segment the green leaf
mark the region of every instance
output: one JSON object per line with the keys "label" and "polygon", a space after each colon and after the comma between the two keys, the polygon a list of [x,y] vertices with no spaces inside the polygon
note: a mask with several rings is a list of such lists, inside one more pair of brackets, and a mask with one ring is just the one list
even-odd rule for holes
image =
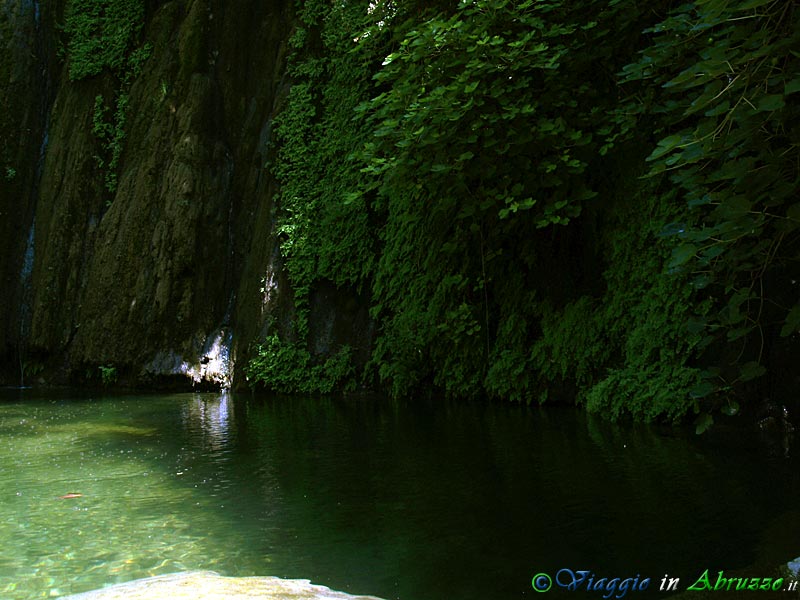
{"label": "green leaf", "polygon": [[668,266],[671,269],[681,266],[695,256],[697,248],[694,244],[686,243],[679,246],[673,250],[671,259]]}
{"label": "green leaf", "polygon": [[705,330],[707,324],[705,318],[691,317],[687,323],[687,331],[691,334],[697,334]]}
{"label": "green leaf", "polygon": [[790,311],[782,328],[780,334],[781,337],[787,337],[800,329],[800,303],[797,303]]}
{"label": "green leaf", "polygon": [[787,82],[786,81],[784,95],[788,95],[800,91],[800,78],[796,78],[792,80]]}
{"label": "green leaf", "polygon": [[659,141],[656,149],[648,156],[647,161],[652,161],[668,153],[685,141],[686,136],[678,134],[674,134],[660,140]]}
{"label": "green leaf", "polygon": [[704,115],[709,117],[713,116],[717,116],[726,113],[730,110],[730,101],[726,100],[706,111]]}
{"label": "green leaf", "polygon": [[736,3],[732,6],[732,10],[741,11],[749,10],[775,2],[775,0],[746,0],[742,2]]}
{"label": "green leaf", "polygon": [[686,223],[682,222],[674,222],[666,224],[658,233],[657,237],[669,237],[684,234],[687,228]]}
{"label": "green leaf", "polygon": [[717,387],[710,382],[705,380],[700,382],[691,388],[689,392],[690,397],[694,399],[699,399],[703,398],[716,391]]}
{"label": "green leaf", "polygon": [[739,379],[744,382],[752,380],[761,376],[766,372],[766,369],[756,361],[751,361],[742,365],[740,370]]}
{"label": "green leaf", "polygon": [[697,435],[701,435],[710,428],[713,424],[713,418],[710,414],[706,413],[701,413],[695,420],[695,431]]}
{"label": "green leaf", "polygon": [[663,87],[668,88],[679,86],[683,89],[687,89],[699,85],[701,85],[708,82],[709,76],[702,72],[698,65],[692,65],[680,73],[675,77],[666,83],[665,83]]}
{"label": "green leaf", "polygon": [[720,243],[715,243],[715,244],[706,249],[702,253],[702,257],[707,261],[715,258],[721,255],[725,252],[726,248],[724,244]]}
{"label": "green leaf", "polygon": [[758,99],[757,107],[759,111],[763,111],[766,112],[778,110],[784,106],[784,100],[782,94],[765,95]]}
{"label": "green leaf", "polygon": [[359,200],[363,197],[363,192],[359,191],[354,192],[348,192],[344,194],[343,201],[342,203],[345,205],[349,205]]}
{"label": "green leaf", "polygon": [[687,205],[691,208],[693,208],[710,204],[713,200],[709,194],[703,194],[702,196],[698,196],[694,197],[687,202]]}
{"label": "green leaf", "polygon": [[749,213],[752,208],[751,201],[745,197],[740,195],[738,196],[726,196],[714,212],[723,220],[735,220]]}
{"label": "green leaf", "polygon": [[[722,309],[720,313],[720,317],[726,325],[735,325],[740,323],[746,319],[746,313],[741,312],[741,306],[750,300],[750,293],[748,289],[741,289],[732,295],[728,302]],[[752,327],[751,325],[747,325],[734,330],[728,331],[728,340],[736,339],[749,332]]]}
{"label": "green leaf", "polygon": [[740,408],[738,403],[734,400],[729,400],[727,404],[721,408],[721,412],[726,415],[730,416],[734,416],[739,413]]}
{"label": "green leaf", "polygon": [[692,281],[692,285],[695,289],[700,290],[705,288],[715,280],[712,277],[706,274],[702,274],[695,277]]}
{"label": "green leaf", "polygon": [[[728,341],[731,342],[741,338],[747,335],[753,331],[754,326],[750,325],[746,325],[737,328],[728,330],[726,336]],[[739,314],[739,320],[743,319],[744,315]]]}

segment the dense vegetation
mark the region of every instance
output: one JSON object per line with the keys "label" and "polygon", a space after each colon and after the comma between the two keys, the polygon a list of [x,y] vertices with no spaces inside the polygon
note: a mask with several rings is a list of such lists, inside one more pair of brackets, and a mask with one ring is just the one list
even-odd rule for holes
{"label": "dense vegetation", "polygon": [[[273,332],[255,351],[247,372],[252,383],[281,391],[325,392],[365,382],[400,396],[434,390],[453,396],[543,402],[570,398],[610,417],[678,420],[694,414],[699,430],[709,425],[715,412],[735,413],[782,352],[796,351],[800,314],[797,290],[800,162],[797,97],[800,90],[798,2],[783,0],[697,0],[680,4],[664,1],[467,0],[458,3],[297,0],[289,63],[292,88],[276,123],[278,151],[266,167],[279,180],[278,233],[296,307],[292,336]],[[146,8],[143,0],[67,0],[62,25],[67,74],[73,82],[102,75],[93,115],[98,173],[112,198],[125,139],[130,87],[152,50],[140,41]],[[371,360],[362,369],[347,346],[332,356],[315,356],[308,347],[311,290],[324,281],[367,297],[376,330]]]}
{"label": "dense vegetation", "polygon": [[[307,331],[308,294],[315,281],[326,280],[367,293],[378,329],[372,360],[364,373],[398,396],[434,388],[454,396],[488,396],[525,402],[572,397],[592,410],[647,419],[696,417],[699,430],[710,424],[713,411],[736,412],[743,384],[764,374],[769,343],[796,334],[800,320],[796,289],[800,204],[796,195],[800,166],[797,94],[800,90],[798,3],[784,0],[697,0],[678,5],[670,2],[527,0],[478,0],[453,3],[332,2],[298,1],[299,24],[292,38],[291,74],[295,82],[279,122],[280,152],[271,169],[280,180],[279,214],[282,248],[299,309],[294,340],[272,338],[252,364],[249,377],[270,387],[300,389],[310,357],[301,351]],[[268,360],[284,344],[301,358],[294,367]],[[341,383],[345,363],[329,372]]]}
{"label": "dense vegetation", "polygon": [[93,117],[93,132],[101,145],[94,159],[103,177],[105,190],[113,195],[117,187],[117,170],[123,150],[129,101],[129,89],[133,80],[140,72],[151,51],[150,46],[138,44],[144,21],[145,4],[143,0],[69,0],[66,5],[63,29],[65,38],[64,54],[68,59],[68,73],[70,80],[77,81],[104,73],[110,74],[116,86],[110,103],[101,93],[96,96]]}

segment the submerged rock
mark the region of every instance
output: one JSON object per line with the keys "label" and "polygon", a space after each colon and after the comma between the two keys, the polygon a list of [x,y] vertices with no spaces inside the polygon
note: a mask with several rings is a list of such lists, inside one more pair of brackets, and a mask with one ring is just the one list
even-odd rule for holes
{"label": "submerged rock", "polygon": [[166,598],[173,600],[240,600],[250,598],[267,600],[381,600],[372,596],[355,596],[332,590],[324,586],[311,584],[309,580],[293,580],[274,577],[224,577],[210,571],[198,571],[157,576],[133,581],[99,590],[68,596],[63,600],[155,600]]}

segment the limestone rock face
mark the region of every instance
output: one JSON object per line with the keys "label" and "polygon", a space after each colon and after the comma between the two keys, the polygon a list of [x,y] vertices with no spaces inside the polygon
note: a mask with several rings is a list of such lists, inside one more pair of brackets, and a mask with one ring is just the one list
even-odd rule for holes
{"label": "limestone rock face", "polygon": [[335,591],[323,586],[311,584],[308,580],[288,580],[275,577],[248,577],[236,578],[222,577],[213,572],[203,571],[158,576],[135,581],[99,590],[66,597],[64,600],[153,600],[165,598],[173,600],[242,600],[250,598],[258,598],[262,600],[381,600],[372,596],[355,596]]}
{"label": "limestone rock face", "polygon": [[[79,382],[87,376],[97,378],[98,365],[113,365],[122,383],[230,386],[247,360],[247,351],[273,327],[286,332],[293,313],[293,297],[283,272],[273,222],[276,185],[267,165],[274,154],[273,121],[291,87],[286,72],[287,42],[294,28],[293,2],[286,0],[186,0],[148,1],[142,41],[153,48],[139,76],[131,83],[123,150],[116,171],[118,186],[109,193],[96,157],[103,149],[92,129],[97,95],[113,100],[120,83],[110,72],[71,82],[66,64],[58,60],[59,31],[66,0],[41,3],[24,0],[6,0],[0,13],[1,51],[0,95],[8,110],[0,121],[3,149],[0,178],[11,178],[0,187],[0,361],[0,383],[17,383],[24,365],[49,383]],[[366,311],[334,297],[322,310],[320,340],[310,339],[311,347],[327,349],[331,329],[338,319],[329,306],[346,306],[345,325]],[[336,340],[359,348],[368,345],[358,340]]]}
{"label": "limestone rock face", "polygon": [[47,146],[46,131],[53,91],[52,73],[57,66],[51,37],[37,1],[5,0],[0,3],[0,130],[0,361],[11,358],[11,350],[18,350],[22,339],[28,336],[31,317],[29,309],[31,288],[32,254],[28,251],[33,233],[32,227],[39,179]]}

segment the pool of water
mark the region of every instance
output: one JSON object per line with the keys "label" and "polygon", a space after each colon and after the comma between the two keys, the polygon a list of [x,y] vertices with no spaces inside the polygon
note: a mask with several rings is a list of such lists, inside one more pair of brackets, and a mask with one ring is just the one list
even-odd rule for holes
{"label": "pool of water", "polygon": [[573,410],[425,401],[397,403],[378,398],[340,399],[258,398],[225,394],[198,394],[101,397],[61,392],[1,391],[0,396],[0,599],[53,598],[148,576],[203,568],[229,576],[271,575],[307,579],[345,592],[405,600],[486,600],[537,596],[530,586],[534,573],[587,568],[601,577],[651,577],[653,590],[665,573],[690,583],[705,569],[767,568],[800,556],[800,468],[785,440],[764,439],[752,430],[721,427],[703,438],[641,426],[613,425]]}

